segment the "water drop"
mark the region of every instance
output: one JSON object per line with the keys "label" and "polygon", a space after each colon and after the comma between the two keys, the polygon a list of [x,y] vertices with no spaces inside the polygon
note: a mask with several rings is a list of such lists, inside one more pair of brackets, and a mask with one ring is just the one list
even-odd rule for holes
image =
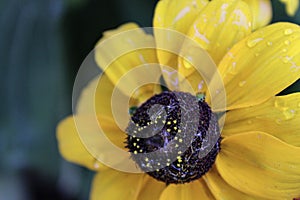
{"label": "water drop", "polygon": [[236,75],[237,74],[236,67],[236,62],[232,62],[231,68],[229,69],[229,73],[233,75]]}
{"label": "water drop", "polygon": [[283,112],[284,116],[285,116],[286,120],[292,119],[295,115],[296,111],[292,109],[288,110],[287,110]]}
{"label": "water drop", "polygon": [[183,59],[183,66],[187,69],[191,69],[192,68],[191,61],[193,60],[191,56],[187,56],[187,57]]}
{"label": "water drop", "polygon": [[257,45],[257,43],[258,43],[262,40],[264,39],[262,38],[257,38],[253,39],[249,39],[247,42],[248,47],[252,48],[253,47]]}
{"label": "water drop", "polygon": [[288,56],[286,56],[282,58],[283,63],[287,63],[292,59]]}
{"label": "water drop", "polygon": [[201,83],[198,84],[198,90],[202,90],[203,89],[204,81],[203,80],[199,82]]}
{"label": "water drop", "polygon": [[100,165],[98,162],[99,161],[95,161],[94,165],[92,166],[96,169],[99,169]]}
{"label": "water drop", "polygon": [[290,45],[291,41],[290,43],[290,40],[285,40],[284,43],[286,45]]}
{"label": "water drop", "polygon": [[240,81],[239,84],[240,87],[243,87],[246,83],[245,79],[244,81]]}
{"label": "water drop", "polygon": [[281,50],[283,51],[281,52],[287,52],[287,49],[285,48]]}
{"label": "water drop", "polygon": [[286,104],[286,101],[282,100],[284,99],[278,98],[277,98],[274,103],[275,108],[277,108],[282,111],[284,111],[288,110],[288,108]]}
{"label": "water drop", "polygon": [[293,30],[289,28],[290,29],[285,29],[284,32],[285,35],[289,35],[293,33]]}
{"label": "water drop", "polygon": [[272,46],[273,43],[270,41],[268,41],[267,44],[268,46]]}

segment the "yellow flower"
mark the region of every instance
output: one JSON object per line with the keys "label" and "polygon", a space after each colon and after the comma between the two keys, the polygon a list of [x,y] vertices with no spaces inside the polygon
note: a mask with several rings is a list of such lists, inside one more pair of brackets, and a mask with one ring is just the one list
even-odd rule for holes
{"label": "yellow flower", "polygon": [[[96,48],[95,55],[96,62],[105,72],[101,79],[97,77],[91,81],[81,94],[74,115],[62,120],[57,129],[60,153],[68,160],[84,166],[97,172],[92,185],[91,199],[158,199],[162,200],[191,199],[292,199],[300,196],[300,92],[282,96],[275,96],[280,92],[300,78],[300,26],[289,23],[276,23],[254,31],[251,11],[245,2],[232,0],[215,0],[210,2],[202,0],[161,0],[156,7],[153,23],[154,27],[154,37],[140,29],[133,23],[126,24],[115,30],[106,32],[98,44],[100,46],[109,40],[111,41],[105,50]],[[129,106],[120,106],[115,111],[111,103],[117,89],[119,95],[117,100],[128,99],[130,107],[139,106],[133,115],[139,120],[144,120],[141,103],[150,98],[157,103],[157,98],[170,94],[179,94],[173,91],[205,93],[207,102],[214,112],[213,102],[224,102],[221,89],[213,77],[207,86],[206,73],[213,72],[213,62],[205,56],[205,52],[185,44],[188,42],[177,37],[179,33],[186,35],[209,53],[217,67],[226,93],[226,118],[221,116],[219,120],[225,122],[221,135],[223,139],[217,141],[213,149],[216,157],[204,157],[213,162],[207,167],[206,165],[198,171],[185,171],[179,165],[179,169],[186,177],[171,174],[169,170],[143,173],[128,173],[116,170],[102,164],[99,160],[111,164],[117,168],[124,159],[130,159],[130,154],[116,154],[99,134],[99,125],[110,141],[125,151],[130,150],[134,159],[137,150],[160,144],[148,139],[149,145],[132,135],[128,136],[122,130],[129,122],[129,116],[121,117],[124,121],[119,124],[113,119],[127,112]],[[146,77],[159,72],[155,67],[143,74],[134,74],[126,79],[125,75],[145,64],[160,63],[163,77],[169,89],[174,92],[161,93],[161,89],[155,84],[148,84],[140,87],[139,76]],[[179,164],[191,161],[186,152],[182,153],[172,164]],[[200,58],[206,71],[200,75],[193,64]],[[168,129],[175,129],[178,118],[172,116],[172,121],[164,122]],[[179,56],[167,49],[179,49],[184,52]],[[203,102],[199,99],[200,108],[209,113]],[[189,150],[200,150],[196,141]],[[129,125],[126,130],[131,133],[141,127],[133,128]],[[128,30],[126,37],[114,37]],[[172,70],[179,71],[175,76],[169,76]],[[176,131],[176,133],[187,132],[190,128]],[[127,52],[123,50],[134,47],[135,51]],[[134,94],[129,88],[139,88]],[[186,138],[175,138],[171,140],[181,141]],[[186,82],[190,83],[192,90],[186,87]],[[119,55],[114,61],[110,61],[115,55]],[[165,130],[166,135],[174,130]],[[127,169],[131,170],[134,166],[129,165]],[[144,163],[150,163],[147,157]],[[139,48],[145,45],[150,48]],[[199,175],[201,169],[204,174]],[[123,79],[123,84],[118,83]],[[128,147],[124,147],[126,142]]]}

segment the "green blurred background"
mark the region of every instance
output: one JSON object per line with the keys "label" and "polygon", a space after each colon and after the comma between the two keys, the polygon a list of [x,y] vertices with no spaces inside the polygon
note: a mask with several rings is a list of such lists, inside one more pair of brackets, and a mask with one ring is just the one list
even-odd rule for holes
{"label": "green blurred background", "polygon": [[[143,26],[151,26],[152,18],[156,0],[102,0],[0,0],[0,72],[1,76],[0,83],[0,167],[0,200],[63,199],[67,200],[88,199],[93,173],[83,168],[64,161],[58,153],[55,131],[56,126],[59,121],[71,113],[72,105],[72,89],[77,71],[85,57],[92,49],[104,30],[110,29],[128,21],[134,21]],[[273,1],[275,13],[273,21],[290,21],[300,24],[300,11],[293,18],[286,16],[284,9],[278,1]],[[300,90],[300,82],[298,82],[282,93],[287,93]]]}

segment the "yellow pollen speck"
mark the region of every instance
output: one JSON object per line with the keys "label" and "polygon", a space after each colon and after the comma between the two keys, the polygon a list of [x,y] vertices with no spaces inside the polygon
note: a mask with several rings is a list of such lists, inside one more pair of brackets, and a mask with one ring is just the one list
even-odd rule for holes
{"label": "yellow pollen speck", "polygon": [[133,143],[133,146],[136,146],[137,144],[138,143]]}
{"label": "yellow pollen speck", "polygon": [[177,127],[174,127],[174,130],[177,130]]}
{"label": "yellow pollen speck", "polygon": [[138,145],[135,147],[140,148],[140,146]]}
{"label": "yellow pollen speck", "polygon": [[144,151],[141,149],[138,151],[142,153]]}
{"label": "yellow pollen speck", "polygon": [[150,163],[147,163],[146,166],[149,167],[150,167]]}
{"label": "yellow pollen speck", "polygon": [[150,160],[147,158],[145,158],[145,161],[148,162]]}
{"label": "yellow pollen speck", "polygon": [[178,154],[181,154],[183,152],[179,151],[178,150]]}
{"label": "yellow pollen speck", "polygon": [[171,130],[172,129],[167,129],[167,132],[170,132]]}
{"label": "yellow pollen speck", "polygon": [[172,123],[169,121],[166,123],[169,125]]}
{"label": "yellow pollen speck", "polygon": [[179,128],[178,133],[181,133],[181,130]]}
{"label": "yellow pollen speck", "polygon": [[169,164],[171,163],[166,163],[167,166],[171,165]]}
{"label": "yellow pollen speck", "polygon": [[156,117],[159,119],[162,117],[160,116]]}
{"label": "yellow pollen speck", "polygon": [[160,163],[158,163],[156,164],[160,166]]}
{"label": "yellow pollen speck", "polygon": [[181,161],[183,160],[178,160],[179,163],[183,162]]}
{"label": "yellow pollen speck", "polygon": [[173,120],[173,123],[176,124],[177,122],[177,120]]}
{"label": "yellow pollen speck", "polygon": [[182,159],[181,156],[177,156],[177,160],[181,160]]}
{"label": "yellow pollen speck", "polygon": [[179,142],[181,143],[183,141],[180,137]]}
{"label": "yellow pollen speck", "polygon": [[177,140],[178,140],[178,137],[176,135],[174,139]]}
{"label": "yellow pollen speck", "polygon": [[140,141],[139,137],[138,139],[137,137],[136,141]]}
{"label": "yellow pollen speck", "polygon": [[139,153],[135,150],[134,153],[135,154]]}
{"label": "yellow pollen speck", "polygon": [[176,149],[179,145],[177,144],[175,145]]}
{"label": "yellow pollen speck", "polygon": [[164,125],[166,122],[164,119],[163,121],[162,121]]}
{"label": "yellow pollen speck", "polygon": [[180,164],[177,164],[177,167],[180,167]]}

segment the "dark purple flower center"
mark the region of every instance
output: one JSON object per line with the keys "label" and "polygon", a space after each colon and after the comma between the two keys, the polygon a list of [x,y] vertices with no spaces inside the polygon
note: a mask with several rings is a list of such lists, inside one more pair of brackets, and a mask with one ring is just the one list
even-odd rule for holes
{"label": "dark purple flower center", "polygon": [[220,149],[220,134],[217,117],[204,100],[202,96],[194,96],[188,93],[180,92],[171,92],[167,91],[154,96],[149,99],[139,107],[131,110],[132,115],[131,120],[126,131],[128,135],[126,145],[131,153],[133,159],[141,169],[154,178],[167,184],[173,183],[177,184],[190,182],[199,178],[207,172],[214,163],[217,155]]}

